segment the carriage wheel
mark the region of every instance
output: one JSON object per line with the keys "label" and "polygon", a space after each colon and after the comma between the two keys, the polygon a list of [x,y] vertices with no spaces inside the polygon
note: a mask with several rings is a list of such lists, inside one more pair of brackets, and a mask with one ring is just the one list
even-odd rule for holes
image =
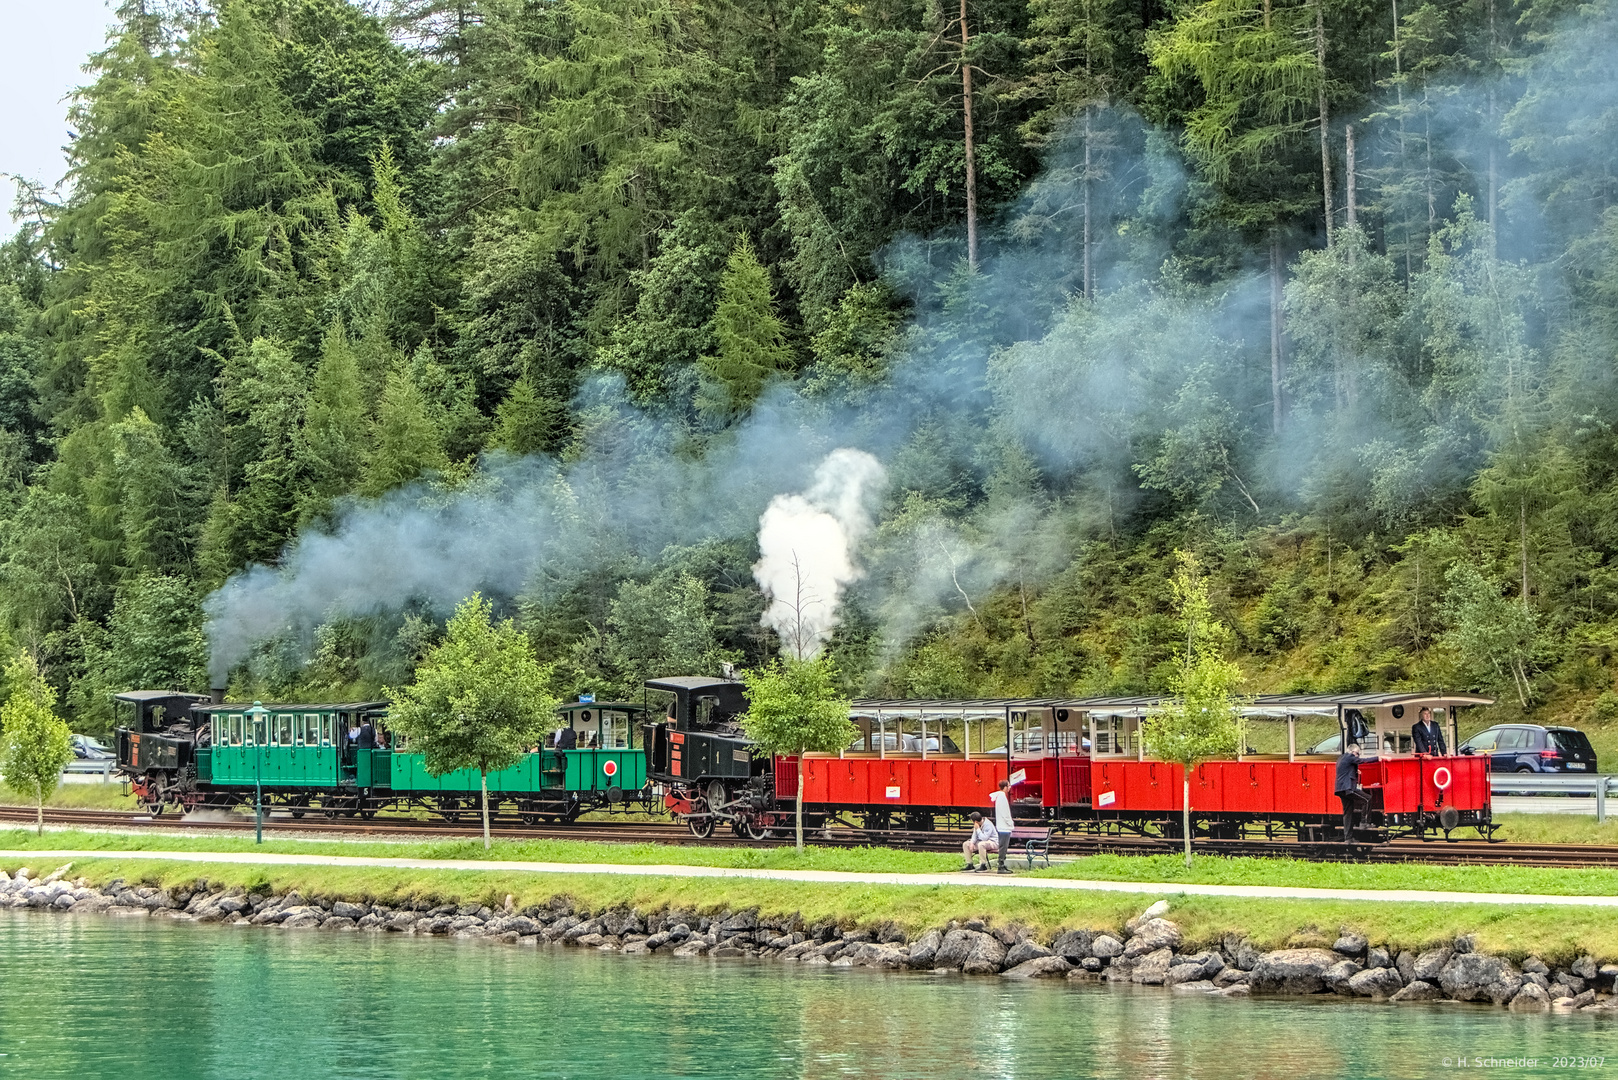
{"label": "carriage wheel", "polygon": [[333,806],[327,806],[322,808],[322,816],[333,821],[339,816],[339,812],[337,808]]}
{"label": "carriage wheel", "polygon": [[539,822],[541,816],[533,813],[524,813],[520,815],[521,822],[526,826],[536,826]]}

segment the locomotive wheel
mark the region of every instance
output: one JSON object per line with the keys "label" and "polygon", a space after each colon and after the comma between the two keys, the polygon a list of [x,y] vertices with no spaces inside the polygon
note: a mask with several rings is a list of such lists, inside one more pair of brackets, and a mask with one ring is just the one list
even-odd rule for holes
{"label": "locomotive wheel", "polygon": [[705,815],[706,806],[699,801],[694,808],[705,813],[703,817],[687,817],[687,826],[694,837],[706,839],[712,836],[715,830],[715,818]]}
{"label": "locomotive wheel", "polygon": [[721,807],[730,801],[723,781],[717,779],[710,782],[707,791],[708,804],[712,807]]}
{"label": "locomotive wheel", "polygon": [[147,802],[146,807],[149,814],[153,817],[161,816],[165,807],[164,802]]}
{"label": "locomotive wheel", "polygon": [[772,831],[767,824],[767,820],[760,817],[749,817],[742,820],[742,831],[746,838],[757,841],[770,838]]}

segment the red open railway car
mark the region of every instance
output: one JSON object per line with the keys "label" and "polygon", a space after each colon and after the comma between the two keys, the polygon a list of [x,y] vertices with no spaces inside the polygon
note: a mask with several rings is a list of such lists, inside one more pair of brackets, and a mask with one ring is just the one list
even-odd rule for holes
{"label": "red open railway car", "polygon": [[[1017,816],[1072,828],[1102,828],[1170,835],[1179,833],[1184,792],[1182,767],[1152,759],[1141,739],[1141,720],[1161,703],[1157,698],[855,702],[854,719],[862,734],[852,748],[836,755],[809,755],[802,761],[805,807],[818,818],[839,818],[875,829],[931,829],[939,818],[954,819],[989,807],[989,794],[1009,775]],[[1491,701],[1474,695],[1402,693],[1328,696],[1274,695],[1257,698],[1246,710],[1257,724],[1265,717],[1288,724],[1287,754],[1240,754],[1237,759],[1205,762],[1192,771],[1191,796],[1194,827],[1199,834],[1231,838],[1256,834],[1326,840],[1340,834],[1341,807],[1334,793],[1335,753],[1314,756],[1297,748],[1296,722],[1305,716],[1333,720],[1341,733],[1355,710],[1366,726],[1367,759],[1361,763],[1362,782],[1373,795],[1371,826],[1381,836],[1475,827],[1486,833],[1491,829],[1487,762],[1480,757],[1410,755],[1409,731],[1421,706],[1442,717],[1452,747],[1456,742],[1455,710]],[[775,790],[778,807],[797,795],[797,759],[776,759]]]}

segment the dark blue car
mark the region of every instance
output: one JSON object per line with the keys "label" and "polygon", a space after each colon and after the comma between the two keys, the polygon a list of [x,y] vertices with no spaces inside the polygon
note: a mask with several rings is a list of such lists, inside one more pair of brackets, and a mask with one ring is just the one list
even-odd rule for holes
{"label": "dark blue car", "polygon": [[1596,755],[1587,736],[1577,729],[1523,724],[1506,724],[1491,727],[1469,738],[1458,748],[1461,754],[1489,754],[1491,772],[1545,772],[1594,774],[1596,770]]}

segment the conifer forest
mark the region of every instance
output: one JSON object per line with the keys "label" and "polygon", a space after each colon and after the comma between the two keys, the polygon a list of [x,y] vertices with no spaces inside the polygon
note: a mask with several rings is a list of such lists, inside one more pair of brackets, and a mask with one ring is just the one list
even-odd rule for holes
{"label": "conifer forest", "polygon": [[59,184],[20,184],[17,233],[0,247],[0,650],[35,654],[77,730],[106,731],[112,693],[134,687],[228,688],[245,699],[358,700],[406,683],[458,602],[478,590],[528,635],[560,695],[639,696],[641,680],[826,650],[850,693],[891,697],[1067,696],[1161,691],[1179,638],[1169,594],[1178,551],[1195,552],[1247,691],[1474,688],[1499,697],[1495,715],[1585,726],[1606,758],[1618,741],[1618,0],[394,0],[125,0],[68,109],[68,172]]}

